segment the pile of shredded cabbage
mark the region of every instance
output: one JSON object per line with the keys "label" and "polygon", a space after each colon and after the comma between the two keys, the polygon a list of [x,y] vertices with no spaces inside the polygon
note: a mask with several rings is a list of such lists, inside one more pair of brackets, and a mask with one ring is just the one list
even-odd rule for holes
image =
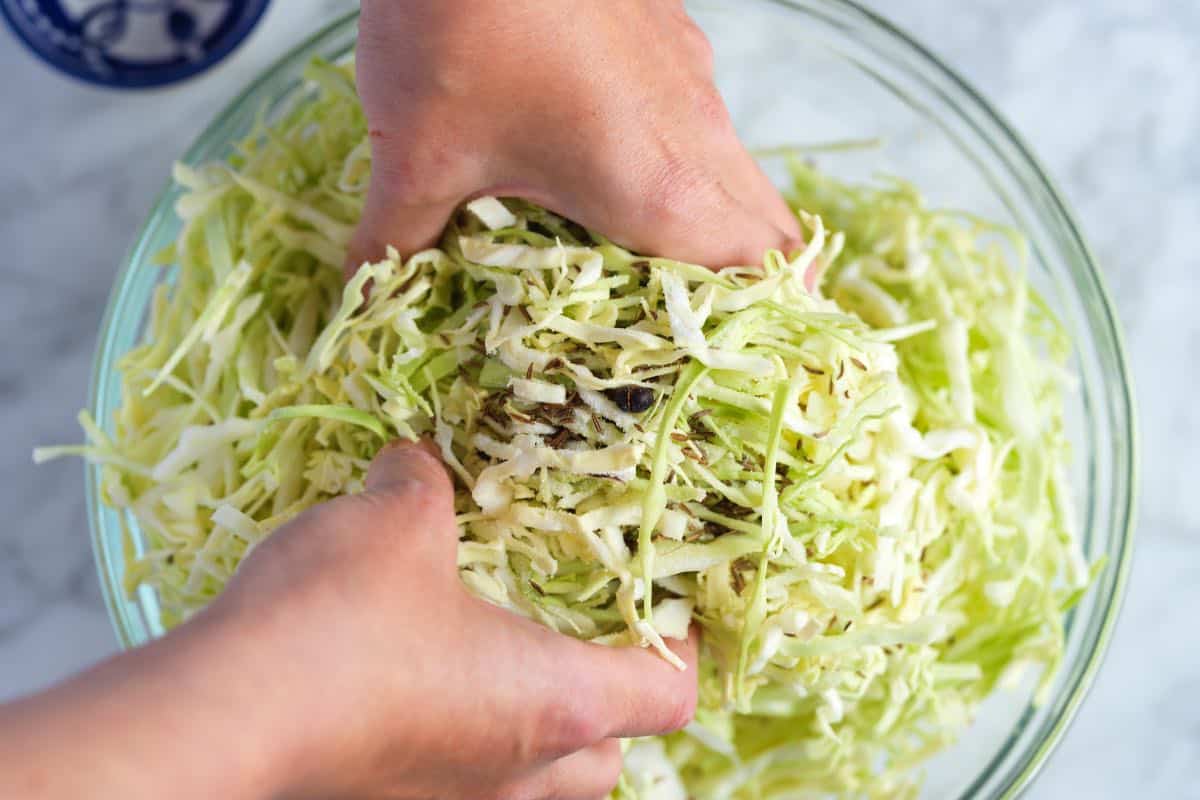
{"label": "pile of shredded cabbage", "polygon": [[158,261],[175,267],[157,290],[144,344],[122,359],[123,402],[111,437],[84,415],[88,446],[42,450],[39,457],[78,452],[104,465],[103,497],[135,520],[145,547],[129,554],[128,584],[154,587],[167,625],[180,623],[215,596],[256,543],[299,511],[341,493],[358,491],[371,456],[390,438],[432,435],[456,476],[460,575],[470,591],[574,637],[658,648],[696,621],[703,628],[700,710],[686,732],[631,744],[618,797],[652,800],[825,796],[897,798],[916,792],[915,765],[956,738],[996,683],[1022,664],[1043,664],[1045,688],[1063,652],[1063,616],[1090,578],[1073,533],[1061,396],[1068,341],[1021,275],[1019,240],[997,225],[928,209],[908,185],[847,187],[796,161],[791,199],[807,230],[800,253],[768,252],[762,267],[720,272],[660,258],[643,258],[529,203],[483,197],[458,212],[437,249],[364,266],[345,287],[339,269],[362,206],[371,162],[350,68],[317,63],[310,68],[311,96],[246,139],[228,163],[177,169],[183,231]]}

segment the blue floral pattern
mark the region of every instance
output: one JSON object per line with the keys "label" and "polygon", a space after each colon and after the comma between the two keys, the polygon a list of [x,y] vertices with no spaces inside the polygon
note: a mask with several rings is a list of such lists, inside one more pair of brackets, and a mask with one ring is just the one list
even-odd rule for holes
{"label": "blue floral pattern", "polygon": [[126,87],[162,85],[194,75],[224,57],[251,31],[264,10],[268,0],[0,0],[0,11],[17,34],[39,56],[62,71],[91,82]]}

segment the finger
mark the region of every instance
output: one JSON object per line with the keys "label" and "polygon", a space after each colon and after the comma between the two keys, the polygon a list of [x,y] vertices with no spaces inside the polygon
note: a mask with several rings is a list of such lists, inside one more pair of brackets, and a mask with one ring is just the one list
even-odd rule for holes
{"label": "finger", "polygon": [[780,193],[740,141],[727,105],[719,91],[710,82],[705,87],[694,90],[689,96],[695,117],[708,121],[698,129],[699,135],[693,147],[693,162],[704,166],[713,181],[729,192],[748,216],[765,220],[775,226],[782,235],[787,246],[779,248],[787,251],[802,235],[797,218],[788,207]]}
{"label": "finger", "polygon": [[608,796],[620,778],[622,761],[619,742],[615,739],[606,739],[555,761],[525,780],[512,792],[515,796],[551,800],[598,800]]}
{"label": "finger", "polygon": [[[683,207],[680,227],[661,231],[664,241],[660,246],[665,254],[680,253],[683,260],[693,260],[714,268],[733,266],[760,266],[767,251],[773,249],[785,250],[792,244],[793,236],[781,229],[760,210],[744,204],[725,183],[723,175],[711,178],[709,191],[692,194],[690,206]],[[679,237],[677,243],[668,245],[664,239],[673,234]],[[711,199],[703,200],[704,194],[709,194]]]}
{"label": "finger", "polygon": [[455,521],[453,488],[449,474],[438,456],[436,446],[426,439],[415,442],[397,441],[386,445],[370,464],[365,481],[365,492],[343,498],[365,517],[362,523],[403,540],[411,558],[416,558],[419,547],[427,546],[430,569],[453,569],[455,561],[450,551],[457,545],[457,526]]}
{"label": "finger", "polygon": [[571,655],[572,669],[581,679],[590,699],[590,712],[598,717],[603,737],[636,737],[669,733],[686,726],[694,715],[697,698],[697,668],[699,635],[693,626],[687,641],[667,640],[669,647],[686,665],[681,671],[651,649],[632,647],[611,647],[569,640],[576,648]]}
{"label": "finger", "polygon": [[704,147],[712,156],[706,160],[716,181],[727,188],[749,214],[768,220],[792,243],[799,243],[802,234],[797,217],[790,209],[779,191],[741,142],[723,99],[714,92],[700,92],[701,109],[712,119],[712,124],[705,127]]}
{"label": "finger", "polygon": [[719,179],[741,203],[748,212],[762,217],[774,224],[788,241],[782,249],[785,253],[802,245],[802,233],[797,216],[790,208],[777,188],[756,161],[736,138],[731,136],[722,144],[728,154],[719,171]]}
{"label": "finger", "polygon": [[363,216],[349,246],[344,271],[347,278],[351,277],[363,264],[377,262],[385,257],[389,245],[395,248],[403,258],[435,245],[458,203],[451,201],[425,206],[404,205],[388,197],[385,189],[376,189],[374,182],[368,192],[368,197]]}
{"label": "finger", "polygon": [[[747,250],[748,261],[740,262],[752,266],[761,266],[767,250],[778,250],[787,255],[803,245],[803,240],[798,219],[791,215],[777,190],[771,185],[767,190],[759,190],[753,194],[742,197],[729,190],[730,195],[747,219],[766,220],[770,230],[770,236],[759,241],[758,246]],[[720,179],[723,189],[726,178]]]}
{"label": "finger", "polygon": [[627,175],[611,175],[612,188],[606,191],[593,190],[581,194],[554,192],[546,199],[545,206],[611,238],[634,252],[702,264],[714,269],[737,265],[759,265],[766,250],[787,245],[787,237],[768,220],[748,213],[730,193],[708,174],[661,164],[652,164],[629,170]]}
{"label": "finger", "polygon": [[346,265],[346,277],[352,276],[363,265],[384,258],[389,246],[394,247],[405,258],[437,243],[439,236],[461,199],[457,194],[448,194],[444,197],[418,197],[415,192],[403,190],[408,182],[397,178],[389,168],[381,164],[372,175],[365,208],[347,252]]}

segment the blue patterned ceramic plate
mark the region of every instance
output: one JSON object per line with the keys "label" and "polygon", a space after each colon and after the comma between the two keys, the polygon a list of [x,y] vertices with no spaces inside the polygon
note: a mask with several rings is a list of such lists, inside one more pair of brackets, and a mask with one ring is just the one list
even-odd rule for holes
{"label": "blue patterned ceramic plate", "polygon": [[107,86],[126,88],[159,86],[192,77],[226,56],[248,35],[263,14],[269,0],[0,0],[0,15],[35,54],[59,70],[86,81]]}

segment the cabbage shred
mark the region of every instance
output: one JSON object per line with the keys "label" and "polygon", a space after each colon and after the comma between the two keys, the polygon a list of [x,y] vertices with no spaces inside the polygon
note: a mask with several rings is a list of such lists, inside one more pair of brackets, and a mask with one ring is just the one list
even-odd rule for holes
{"label": "cabbage shred", "polygon": [[[39,454],[80,453],[103,465],[103,497],[135,519],[145,550],[128,563],[128,585],[153,587],[170,627],[214,598],[258,541],[304,509],[341,493],[360,491],[372,455],[390,438],[431,436],[456,477],[460,576],[471,592],[567,634],[614,645],[649,645],[674,661],[663,640],[682,637],[693,620],[703,629],[699,712],[684,732],[631,744],[618,798],[904,797],[916,792],[915,766],[957,737],[984,696],[1022,664],[1042,665],[1046,688],[1062,655],[1064,614],[1089,581],[1073,528],[1061,394],[1069,342],[1013,263],[1020,239],[997,225],[928,209],[908,184],[848,187],[796,161],[791,199],[806,228],[807,247],[795,253],[768,252],[761,267],[715,272],[665,258],[643,258],[530,203],[484,197],[459,211],[436,249],[366,265],[343,287],[339,268],[362,205],[371,165],[350,67],[314,63],[310,95],[278,121],[252,132],[226,164],[177,168],[183,231],[159,261],[176,267],[155,295],[145,343],[122,359],[123,400],[110,437],[83,414],[89,444]],[[805,290],[805,274],[821,276],[820,291]]]}

